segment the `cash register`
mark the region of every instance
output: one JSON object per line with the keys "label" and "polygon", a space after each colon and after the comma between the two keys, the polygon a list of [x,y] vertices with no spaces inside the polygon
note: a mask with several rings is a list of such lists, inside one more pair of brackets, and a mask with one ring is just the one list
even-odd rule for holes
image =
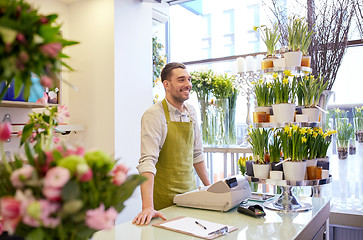
{"label": "cash register", "polygon": [[176,195],[173,200],[174,203],[179,206],[212,210],[221,211],[227,211],[233,208],[243,201],[251,196],[251,189],[248,181],[241,175],[236,175],[231,177],[221,180],[209,186],[181,194]]}

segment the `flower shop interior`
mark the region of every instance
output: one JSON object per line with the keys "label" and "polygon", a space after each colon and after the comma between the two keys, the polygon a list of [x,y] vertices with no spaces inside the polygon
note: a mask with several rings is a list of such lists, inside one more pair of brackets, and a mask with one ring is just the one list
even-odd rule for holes
{"label": "flower shop interior", "polygon": [[[160,77],[161,68],[168,62],[183,62],[192,76],[192,87],[189,101],[196,109],[203,143],[206,166],[211,184],[223,182],[233,189],[228,180],[233,179],[238,182],[241,175],[251,191],[249,201],[264,207],[266,217],[254,218],[239,211],[242,199],[228,211],[210,211],[214,208],[195,207],[189,208],[175,206],[164,210],[168,218],[187,216],[236,227],[225,236],[216,235],[221,239],[363,239],[363,116],[362,77],[359,73],[363,51],[363,2],[359,0],[250,0],[59,0],[25,0],[42,14],[57,14],[62,37],[80,42],[64,49],[63,53],[70,56],[63,61],[73,69],[63,67],[59,75],[61,80],[56,84],[53,103],[49,89],[44,90],[50,106],[67,106],[70,118],[55,128],[60,141],[92,150],[99,149],[126,166],[129,174],[138,174],[137,167],[140,157],[141,117],[146,110],[165,96]],[[150,225],[140,227],[130,222],[142,209],[141,193],[138,187],[124,203],[125,207],[117,216],[115,226],[111,231],[96,232],[93,239],[195,239],[193,233],[185,235]],[[12,135],[4,142],[5,158],[14,159],[24,141],[17,134],[29,120],[29,114],[44,112],[44,105],[38,101],[19,101],[14,98],[0,100],[0,122],[11,121]],[[285,173],[290,163],[304,163],[301,172]],[[300,56],[296,63],[287,61],[296,51]],[[291,109],[280,109],[277,105],[289,105]],[[204,186],[196,175],[197,186]],[[267,165],[263,174],[257,169]],[[0,35],[5,24],[0,21]],[[158,224],[160,219],[154,219],[152,224]]]}

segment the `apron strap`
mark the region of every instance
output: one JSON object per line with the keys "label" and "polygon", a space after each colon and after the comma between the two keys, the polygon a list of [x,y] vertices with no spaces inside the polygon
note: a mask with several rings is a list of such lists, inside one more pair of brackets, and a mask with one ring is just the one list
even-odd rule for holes
{"label": "apron strap", "polygon": [[171,122],[170,121],[170,115],[168,109],[167,103],[165,99],[165,97],[162,102],[165,115],[167,123]]}

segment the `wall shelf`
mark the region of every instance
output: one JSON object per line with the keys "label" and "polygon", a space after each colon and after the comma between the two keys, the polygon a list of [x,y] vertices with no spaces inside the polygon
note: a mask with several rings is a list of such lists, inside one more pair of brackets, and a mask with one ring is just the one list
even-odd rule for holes
{"label": "wall shelf", "polygon": [[[43,105],[43,104],[31,102],[14,101],[10,101],[2,100],[0,103],[0,107],[4,107],[21,108],[29,108],[27,109],[36,108],[43,108],[47,107]],[[58,106],[58,104],[48,104],[48,106]]]}

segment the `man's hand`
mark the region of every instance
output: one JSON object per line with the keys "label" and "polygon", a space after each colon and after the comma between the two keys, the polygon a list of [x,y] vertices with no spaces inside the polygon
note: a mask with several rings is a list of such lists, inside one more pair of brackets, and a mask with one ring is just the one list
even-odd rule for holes
{"label": "man's hand", "polygon": [[133,223],[137,225],[148,225],[150,222],[152,218],[156,218],[159,217],[163,219],[163,220],[167,220],[166,219],[163,213],[160,212],[155,210],[152,208],[147,208],[145,209],[141,212],[134,218]]}

